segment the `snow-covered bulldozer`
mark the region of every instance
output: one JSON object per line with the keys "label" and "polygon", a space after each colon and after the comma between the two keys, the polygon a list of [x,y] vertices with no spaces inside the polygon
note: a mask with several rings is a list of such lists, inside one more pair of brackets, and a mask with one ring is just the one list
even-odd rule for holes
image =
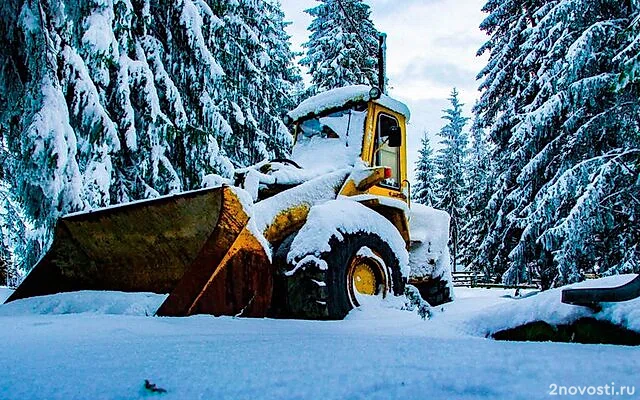
{"label": "snow-covered bulldozer", "polygon": [[449,218],[446,213],[410,203],[410,186],[407,180],[406,125],[410,113],[405,105],[368,86],[355,86],[328,91],[307,100],[287,115],[296,141],[291,158],[268,161],[236,172],[234,180],[216,187],[65,216],[58,221],[52,246],[8,300],[75,290],[145,291],[170,294],[156,313],[165,317],[198,314],[287,317],[319,319],[339,319],[364,302],[392,295],[403,295],[407,281],[418,288],[423,298],[433,305],[450,300],[449,256],[447,249]]}

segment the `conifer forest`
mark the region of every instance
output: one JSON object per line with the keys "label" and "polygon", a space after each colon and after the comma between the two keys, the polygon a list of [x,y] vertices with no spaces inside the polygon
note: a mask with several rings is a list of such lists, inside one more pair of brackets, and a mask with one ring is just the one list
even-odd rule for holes
{"label": "conifer forest", "polygon": [[[0,284],[17,285],[50,244],[55,223],[61,215],[196,189],[232,177],[235,170],[266,160],[288,157],[294,140],[283,117],[300,102],[317,93],[349,85],[377,85],[379,32],[366,0],[319,0],[306,12],[312,19],[302,53],[294,51],[287,28],[290,24],[278,0],[3,0],[0,4],[0,276]],[[481,28],[487,40],[477,52],[489,61],[477,74],[478,100],[467,114],[457,89],[452,88],[436,143],[425,133],[414,168],[413,201],[447,211],[451,218],[449,247],[454,270],[467,269],[502,283],[540,282],[543,290],[580,281],[588,274],[610,275],[640,271],[640,5],[634,0],[485,0]]]}

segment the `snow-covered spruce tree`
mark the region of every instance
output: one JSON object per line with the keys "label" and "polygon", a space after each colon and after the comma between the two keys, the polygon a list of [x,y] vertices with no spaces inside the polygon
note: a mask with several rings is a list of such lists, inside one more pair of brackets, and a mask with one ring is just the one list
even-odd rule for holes
{"label": "snow-covered spruce tree", "polygon": [[[13,256],[12,236],[13,230],[8,228],[10,223],[8,220],[9,213],[6,209],[6,205],[0,205],[0,286],[7,285],[9,265],[11,264]],[[9,194],[6,185],[0,183],[0,202],[5,203]]]}
{"label": "snow-covered spruce tree", "polygon": [[5,255],[3,249],[0,249],[1,253],[0,254],[0,286],[9,284],[8,283],[7,273],[8,267],[8,258],[6,254]]}
{"label": "snow-covered spruce tree", "polygon": [[379,34],[370,18],[370,7],[361,0],[318,0],[321,4],[305,11],[314,18],[309,28],[311,34],[308,42],[303,45],[307,49],[305,57],[301,60],[301,64],[308,67],[312,78],[313,91],[319,92],[347,85],[362,84],[379,86],[377,75],[377,63],[378,41]]}
{"label": "snow-covered spruce tree", "polygon": [[[290,138],[279,118],[287,104],[288,83],[297,80],[278,3],[243,0],[235,2],[222,1],[164,0],[159,1],[89,0],[80,7],[70,0],[10,0],[0,5],[0,36],[5,45],[0,51],[0,80],[3,91],[0,120],[7,148],[12,157],[8,165],[7,182],[15,199],[20,202],[26,217],[34,223],[33,236],[39,238],[28,252],[34,258],[46,244],[57,216],[68,212],[200,187],[203,176],[212,173],[229,176],[233,171],[232,161],[239,165],[286,152]],[[235,129],[231,124],[240,114],[249,121],[249,130]],[[236,110],[231,103],[237,94],[240,109]]]}
{"label": "snow-covered spruce tree", "polygon": [[261,36],[267,56],[264,68],[268,78],[266,84],[270,86],[267,90],[263,90],[262,94],[265,98],[265,102],[271,111],[261,117],[264,121],[267,136],[265,144],[271,158],[281,158],[289,156],[293,144],[292,137],[288,129],[282,122],[281,116],[296,107],[301,99],[299,93],[304,87],[299,67],[295,63],[295,58],[298,54],[291,51],[290,37],[284,29],[292,23],[284,21],[285,16],[278,1],[264,4],[267,9],[265,22],[261,30]]}
{"label": "snow-covered spruce tree", "polygon": [[35,1],[17,2],[4,3],[2,20],[14,26],[3,28],[3,43],[9,42],[9,49],[3,58],[3,88],[8,90],[7,97],[16,101],[15,108],[11,107],[3,111],[2,124],[6,131],[6,143],[10,158],[5,175],[27,215],[35,221],[31,249],[35,253],[46,244],[50,227],[60,213],[81,209],[83,205],[83,184],[77,157],[79,145],[77,136],[70,124],[70,118],[65,96],[64,78],[59,73],[59,55],[68,31],[64,16],[64,10],[61,4]]}
{"label": "snow-covered spruce tree", "polygon": [[490,14],[481,26],[492,36],[480,52],[490,51],[488,66],[480,73],[482,96],[476,108],[481,126],[490,128],[490,136],[495,148],[492,154],[497,179],[493,195],[488,204],[491,217],[489,230],[477,254],[485,253],[495,272],[504,273],[503,282],[512,283],[528,279],[532,273],[539,275],[545,288],[581,280],[582,271],[597,268],[608,273],[638,269],[638,229],[635,224],[639,203],[633,200],[640,191],[638,178],[639,136],[638,88],[636,84],[618,86],[627,70],[625,51],[633,42],[632,25],[639,12],[630,1],[555,0],[551,1],[488,1],[484,10]]}
{"label": "snow-covered spruce tree", "polygon": [[491,171],[491,161],[489,157],[489,149],[484,130],[474,124],[471,130],[472,141],[468,151],[468,158],[465,170],[466,195],[463,210],[465,217],[465,225],[461,228],[460,237],[460,252],[461,263],[472,270],[483,273],[488,279],[491,274],[489,264],[482,254],[477,254],[476,250],[480,247],[482,241],[488,233],[488,222],[490,218],[486,206],[491,197],[493,186]]}
{"label": "snow-covered spruce tree", "polygon": [[[633,115],[625,115],[623,120],[630,136],[628,151],[634,153],[627,164],[618,163],[624,168],[621,172],[625,175],[628,186],[624,187],[624,183],[619,185],[618,198],[612,201],[608,201],[603,205],[610,207],[616,215],[620,216],[616,210],[624,210],[625,218],[618,218],[619,223],[615,232],[621,237],[613,240],[613,246],[621,242],[627,249],[618,249],[625,254],[619,253],[617,259],[622,261],[606,272],[609,273],[640,272],[640,229],[637,223],[640,219],[640,153],[640,129],[637,116],[640,112],[640,51],[640,2],[632,1],[629,5],[634,12],[629,25],[624,31],[621,49],[614,57],[613,61],[620,69],[615,92],[619,97],[618,103],[627,104],[626,109]],[[603,245],[609,245],[608,241],[605,240]]]}
{"label": "snow-covered spruce tree", "polygon": [[290,49],[289,38],[285,31],[284,15],[278,3],[249,0],[241,0],[236,3],[226,2],[224,13],[225,26],[222,32],[226,40],[220,58],[225,73],[223,106],[234,135],[224,139],[232,159],[239,165],[248,165],[266,159],[285,156],[289,153],[293,139],[281,119],[283,114],[294,106],[294,101],[291,97],[295,84],[301,80],[297,69],[293,63],[294,55]]}
{"label": "snow-covered spruce tree", "polygon": [[414,202],[430,206],[434,206],[438,200],[435,195],[436,187],[436,167],[432,148],[426,131],[421,141],[421,147],[419,151],[419,157],[416,163],[415,172],[415,182],[412,191],[412,198]]}
{"label": "snow-covered spruce tree", "polygon": [[[11,194],[9,182],[13,174],[11,167],[14,161],[14,154],[8,151],[8,141],[15,143],[19,140],[16,131],[10,128],[19,122],[21,113],[20,104],[20,74],[26,72],[23,65],[14,63],[11,55],[17,51],[16,42],[12,40],[3,40],[3,46],[0,46],[0,199],[0,285],[6,285],[11,279],[11,272],[14,268],[14,256],[18,241],[25,236],[24,228],[20,218],[21,213],[15,209],[18,205],[14,201]],[[12,13],[16,6],[16,0],[9,0],[0,4],[0,14],[7,17],[0,19],[0,38],[7,39],[16,38],[20,33],[17,25],[18,15]]]}
{"label": "snow-covered spruce tree", "polygon": [[487,65],[478,75],[478,79],[484,79],[480,87],[482,94],[474,109],[477,118],[476,122],[480,127],[489,128],[489,138],[493,146],[490,156],[492,163],[492,171],[495,181],[492,196],[487,205],[490,218],[488,231],[473,257],[486,259],[491,273],[500,276],[509,268],[509,252],[518,233],[510,222],[513,218],[514,203],[521,199],[513,197],[507,197],[517,175],[512,167],[516,163],[511,157],[509,146],[512,128],[520,121],[524,105],[535,93],[531,89],[525,90],[534,77],[536,59],[532,56],[527,58],[527,52],[521,51],[534,20],[533,15],[544,2],[540,1],[525,2],[518,0],[510,0],[505,2],[492,0],[487,2],[482,10],[490,14],[480,26],[491,37],[479,51],[478,55],[488,52],[492,53]]}
{"label": "snow-covered spruce tree", "polygon": [[11,194],[7,183],[0,183],[0,285],[7,285],[12,286],[18,284],[18,278],[21,274],[18,267],[23,264],[23,260],[19,260],[19,255],[25,253],[26,246],[29,244],[28,237],[28,228],[26,219],[20,205],[11,198]]}
{"label": "snow-covered spruce tree", "polygon": [[[180,189],[182,184],[169,158],[173,123],[162,109],[155,78],[162,79],[161,74],[152,71],[153,53],[143,45],[152,39],[146,34],[151,18],[148,3],[135,3],[140,9],[134,10],[128,1],[90,1],[83,7],[57,0],[14,1],[2,9],[4,18],[17,17],[14,29],[4,30],[4,41],[10,43],[10,51],[3,63],[3,81],[15,80],[19,83],[10,87],[10,96],[18,99],[19,117],[3,112],[2,120],[8,128],[7,147],[14,157],[10,165],[12,190],[23,206],[26,216],[34,222],[35,239],[23,259],[35,258],[48,241],[53,224],[58,216],[67,212],[166,193]],[[6,68],[6,64],[19,66],[13,69]]]}
{"label": "snow-covered spruce tree", "polygon": [[448,122],[439,133],[442,139],[443,148],[438,152],[437,159],[438,175],[436,195],[438,199],[436,207],[448,212],[451,218],[450,233],[450,247],[452,258],[453,270],[457,270],[459,251],[460,230],[464,224],[464,215],[463,210],[466,188],[464,176],[468,141],[468,137],[464,129],[469,118],[462,116],[462,109],[463,105],[458,98],[459,92],[454,88],[449,99],[452,107],[445,110],[442,118]]}
{"label": "snow-covered spruce tree", "polygon": [[629,24],[623,33],[624,37],[623,42],[626,46],[614,56],[614,61],[622,64],[622,70],[619,76],[619,80],[616,90],[621,93],[628,88],[630,89],[632,85],[640,83],[640,2],[633,0],[629,3],[629,8],[634,10],[634,17]]}

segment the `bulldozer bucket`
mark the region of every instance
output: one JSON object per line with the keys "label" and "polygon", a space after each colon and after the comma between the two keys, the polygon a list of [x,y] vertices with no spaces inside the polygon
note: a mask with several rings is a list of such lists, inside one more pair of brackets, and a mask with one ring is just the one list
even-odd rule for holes
{"label": "bulldozer bucket", "polygon": [[179,316],[201,313],[220,315],[265,316],[270,305],[272,286],[272,267],[264,249],[258,240],[247,228],[249,218],[233,190],[227,187],[198,191],[79,214],[70,215],[60,219],[56,227],[53,244],[47,253],[37,264],[7,302],[27,297],[81,290],[112,290],[116,291],[170,293],[158,311],[158,315]]}

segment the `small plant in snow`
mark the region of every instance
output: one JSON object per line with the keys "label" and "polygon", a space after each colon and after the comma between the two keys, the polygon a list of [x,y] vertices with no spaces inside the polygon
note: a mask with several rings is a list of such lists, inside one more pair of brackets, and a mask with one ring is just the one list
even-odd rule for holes
{"label": "small plant in snow", "polygon": [[167,390],[163,389],[164,388],[157,387],[157,385],[145,379],[144,385],[144,389],[148,391],[149,392],[156,394],[162,394],[167,393]]}
{"label": "small plant in snow", "polygon": [[423,319],[430,319],[432,315],[432,308],[427,302],[423,300],[418,290],[415,286],[407,284],[405,287],[405,294],[407,301],[404,308],[409,311],[415,311]]}

